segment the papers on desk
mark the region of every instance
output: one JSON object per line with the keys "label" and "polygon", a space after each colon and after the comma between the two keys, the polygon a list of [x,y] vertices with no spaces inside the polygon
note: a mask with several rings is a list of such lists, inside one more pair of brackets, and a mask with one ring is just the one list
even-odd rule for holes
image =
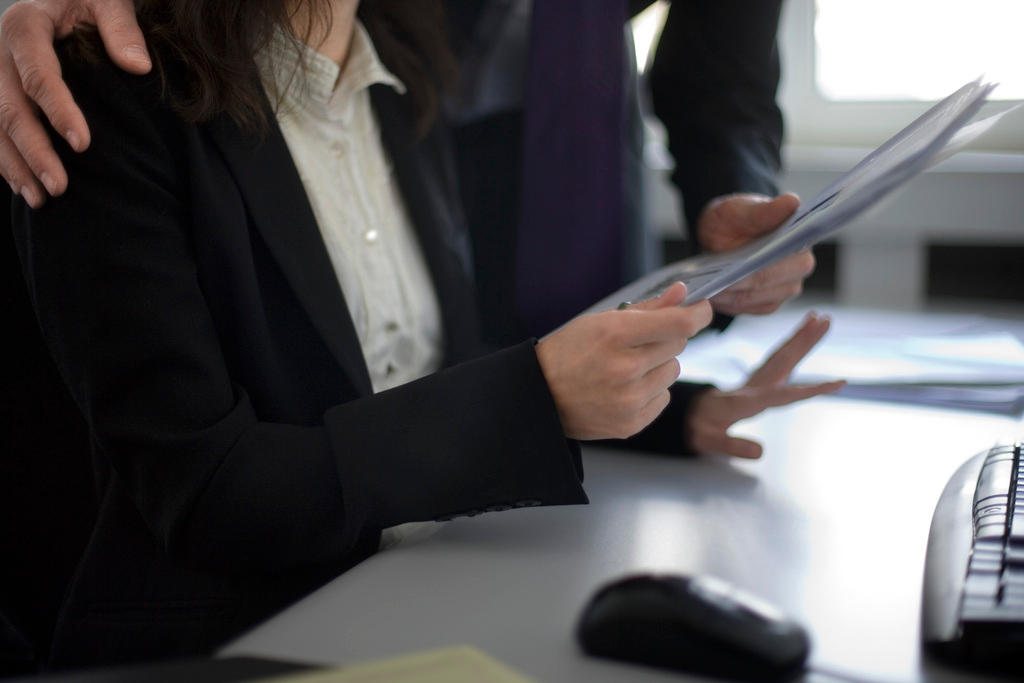
{"label": "papers on desk", "polygon": [[[828,335],[795,371],[792,382],[815,382],[830,379],[845,379],[849,382],[837,395],[850,397],[1019,415],[1024,414],[1024,344],[999,322],[980,316],[955,315],[916,317],[911,314],[850,309],[832,311],[832,327]],[[682,379],[711,382],[723,387],[739,386],[777,344],[799,325],[803,311],[785,311],[762,318],[747,316],[739,318],[723,333],[710,333],[693,340],[681,356]]]}
{"label": "papers on desk", "polygon": [[676,281],[685,282],[688,290],[686,304],[708,298],[741,279],[778,260],[812,245],[838,230],[925,169],[951,156],[994,125],[1006,112],[968,124],[978,112],[995,85],[983,83],[979,79],[964,86],[937,104],[865,158],[846,174],[808,202],[803,203],[789,220],[772,233],[733,251],[699,255],[665,266],[627,285],[589,308],[587,313],[612,309],[625,301],[639,301],[655,296]]}

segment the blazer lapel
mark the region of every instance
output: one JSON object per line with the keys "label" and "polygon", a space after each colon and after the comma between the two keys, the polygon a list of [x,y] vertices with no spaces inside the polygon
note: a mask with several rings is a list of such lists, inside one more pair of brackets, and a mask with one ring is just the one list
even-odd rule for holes
{"label": "blazer lapel", "polygon": [[207,124],[207,130],[223,154],[250,211],[251,218],[274,256],[312,322],[361,395],[373,394],[372,387],[355,328],[300,179],[280,130],[271,116],[270,131],[262,142],[256,143],[244,133],[224,114]]}
{"label": "blazer lapel", "polygon": [[437,125],[424,140],[416,140],[407,101],[389,86],[376,84],[370,88],[371,98],[378,120],[384,145],[389,154],[405,205],[418,236],[421,247],[428,264],[441,309],[445,333],[445,353],[447,362],[454,362],[478,355],[480,349],[480,336],[472,274],[472,249],[461,211],[461,199],[458,195],[454,164],[450,156],[449,141],[443,138],[444,128]]}

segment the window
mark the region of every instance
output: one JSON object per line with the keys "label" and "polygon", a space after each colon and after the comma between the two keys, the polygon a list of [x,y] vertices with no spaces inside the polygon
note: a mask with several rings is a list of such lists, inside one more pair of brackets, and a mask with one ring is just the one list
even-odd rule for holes
{"label": "window", "polygon": [[664,0],[657,0],[631,19],[630,23],[638,69],[642,73],[649,64],[652,51],[656,46],[669,9],[668,3]]}
{"label": "window", "polygon": [[[1000,83],[991,100],[1024,100],[1024,42],[1014,35],[1024,23],[1024,0],[785,0],[779,36],[783,67],[779,100],[787,120],[787,144],[798,147],[829,147],[874,148],[930,107],[931,103],[978,76]],[[1024,108],[1010,113],[998,127],[971,145],[973,151],[1024,152]],[[1009,108],[1008,101],[991,101],[982,109],[983,115]]]}
{"label": "window", "polygon": [[1024,2],[1018,0],[817,0],[814,24],[816,88],[827,99],[839,101],[892,100],[937,100],[978,76],[1000,84],[991,99],[1024,99],[1024,42],[1020,38],[1020,30],[1024,23]]}

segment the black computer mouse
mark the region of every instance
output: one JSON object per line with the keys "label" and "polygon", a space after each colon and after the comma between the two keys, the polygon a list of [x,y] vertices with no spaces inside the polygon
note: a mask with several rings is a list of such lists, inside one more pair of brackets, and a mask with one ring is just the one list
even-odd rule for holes
{"label": "black computer mouse", "polygon": [[715,578],[646,574],[623,578],[602,587],[588,602],[578,622],[577,636],[584,651],[592,655],[630,661],[734,680],[778,681],[790,678],[802,672],[809,650],[809,639],[805,630],[770,606]]}

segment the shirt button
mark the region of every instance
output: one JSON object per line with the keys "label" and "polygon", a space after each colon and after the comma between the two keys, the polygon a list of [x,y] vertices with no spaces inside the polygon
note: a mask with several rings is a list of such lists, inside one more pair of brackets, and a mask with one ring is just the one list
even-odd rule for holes
{"label": "shirt button", "polygon": [[394,333],[398,331],[399,327],[398,323],[393,321],[386,322],[385,328],[386,332],[390,333]]}
{"label": "shirt button", "polygon": [[377,242],[380,235],[378,229],[372,228],[367,230],[363,233],[363,237],[367,244],[373,244]]}
{"label": "shirt button", "polygon": [[341,141],[333,141],[329,146],[330,150],[334,155],[339,157],[344,155],[347,149],[347,145]]}

